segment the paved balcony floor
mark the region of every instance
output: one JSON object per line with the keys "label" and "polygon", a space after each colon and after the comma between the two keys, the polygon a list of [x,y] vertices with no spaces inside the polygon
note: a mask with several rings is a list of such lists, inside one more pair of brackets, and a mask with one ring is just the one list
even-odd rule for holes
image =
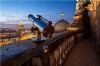
{"label": "paved balcony floor", "polygon": [[64,64],[62,65],[65,66],[100,66],[100,55],[99,57],[96,53],[95,47],[95,43],[93,42],[91,41],[93,40],[84,40],[82,41],[74,46],[74,47],[71,51],[67,58],[66,59]]}

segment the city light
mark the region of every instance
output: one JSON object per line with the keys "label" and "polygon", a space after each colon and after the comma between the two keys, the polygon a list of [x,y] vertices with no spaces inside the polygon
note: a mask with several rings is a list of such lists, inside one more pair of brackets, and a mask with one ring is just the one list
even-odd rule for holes
{"label": "city light", "polygon": [[6,45],[9,44],[23,40],[29,39],[33,37],[36,37],[35,34],[30,31],[30,28],[24,28],[24,25],[23,24],[19,24],[18,23],[17,28],[10,28],[12,29],[8,28],[1,28],[0,38],[1,36],[0,42],[0,46]]}

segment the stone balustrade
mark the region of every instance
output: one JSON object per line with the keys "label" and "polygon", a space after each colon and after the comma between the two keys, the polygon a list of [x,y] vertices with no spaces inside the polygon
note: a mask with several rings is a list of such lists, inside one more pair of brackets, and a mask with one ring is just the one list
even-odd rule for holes
{"label": "stone balustrade", "polygon": [[[65,59],[70,52],[72,48],[75,44],[76,43],[82,40],[83,39],[83,35],[82,31],[81,31],[77,30],[79,31],[76,31],[72,32],[74,31],[67,32],[63,32],[62,34],[52,38],[46,42],[48,42],[48,48],[46,52],[47,56],[48,54],[49,60],[49,65],[47,66],[61,66],[64,62]],[[46,43],[47,44],[45,41],[44,45]]]}
{"label": "stone balustrade", "polygon": [[[32,45],[33,47],[27,47],[28,45],[25,46],[25,44],[24,44],[20,46],[19,44],[19,46],[15,45],[19,48],[16,48],[14,51],[14,48],[12,52],[7,52],[6,55],[6,59],[5,58],[1,60],[3,60],[1,63],[2,66],[61,66],[63,63],[65,59],[68,55],[70,52],[72,48],[75,44],[83,39],[83,34],[82,30],[77,30],[75,31],[68,31],[62,32],[58,34],[54,34],[56,35],[50,38],[51,39],[45,40],[42,44],[48,47],[44,49],[40,49],[34,48],[34,46]],[[25,50],[20,47],[23,47],[24,45]],[[6,50],[8,51],[12,50],[10,49]],[[10,54],[13,52],[15,54]],[[17,51],[18,53],[14,52]],[[18,51],[16,50],[17,49],[18,49]],[[8,56],[9,54],[9,57],[7,57]],[[11,55],[13,56],[10,56]]]}

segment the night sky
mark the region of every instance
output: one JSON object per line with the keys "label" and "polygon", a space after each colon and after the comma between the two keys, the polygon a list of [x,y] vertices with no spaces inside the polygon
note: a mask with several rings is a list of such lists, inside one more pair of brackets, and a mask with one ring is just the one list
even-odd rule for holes
{"label": "night sky", "polygon": [[30,14],[33,14],[35,16],[38,14],[42,15],[43,17],[53,22],[53,24],[54,24],[61,19],[61,14],[63,10],[64,14],[64,19],[68,21],[70,23],[74,22],[73,21],[73,16],[75,12],[76,5],[76,1],[74,0],[2,0],[1,2],[0,0],[1,5],[1,9],[0,10],[1,10],[0,23],[7,24],[15,24],[20,23],[31,24],[32,22],[28,20],[27,16]]}

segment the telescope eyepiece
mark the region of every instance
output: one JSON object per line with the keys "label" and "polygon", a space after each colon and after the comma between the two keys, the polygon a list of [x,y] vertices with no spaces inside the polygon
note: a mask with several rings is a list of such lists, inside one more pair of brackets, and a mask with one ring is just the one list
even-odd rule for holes
{"label": "telescope eyepiece", "polygon": [[29,14],[28,17],[28,19],[34,22],[34,21],[36,18],[31,14]]}
{"label": "telescope eyepiece", "polygon": [[29,13],[28,18],[34,15],[30,14]]}

